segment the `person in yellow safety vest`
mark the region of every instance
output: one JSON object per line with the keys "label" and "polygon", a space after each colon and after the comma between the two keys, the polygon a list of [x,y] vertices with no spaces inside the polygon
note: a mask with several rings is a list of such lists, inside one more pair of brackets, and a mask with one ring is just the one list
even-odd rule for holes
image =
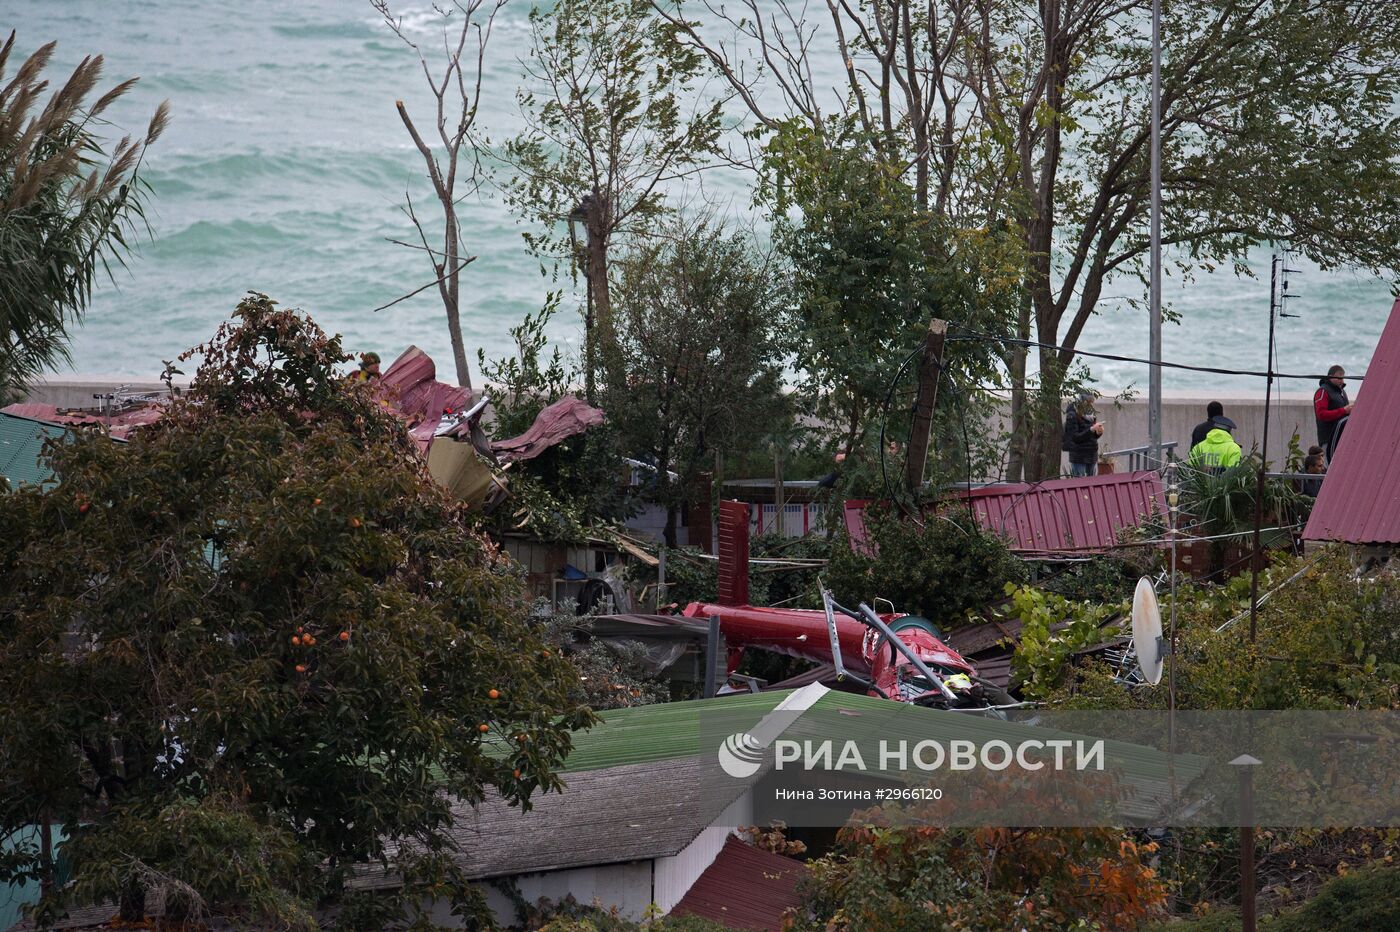
{"label": "person in yellow safety vest", "polygon": [[1213,426],[1201,442],[1192,447],[1188,459],[1188,465],[1199,469],[1220,470],[1236,465],[1240,462],[1242,453],[1240,446],[1233,438],[1231,433],[1237,425],[1229,418],[1222,415],[1213,418]]}
{"label": "person in yellow safety vest", "polygon": [[368,352],[361,355],[361,359],[359,369],[349,377],[353,381],[366,381],[380,378],[380,358],[377,353]]}

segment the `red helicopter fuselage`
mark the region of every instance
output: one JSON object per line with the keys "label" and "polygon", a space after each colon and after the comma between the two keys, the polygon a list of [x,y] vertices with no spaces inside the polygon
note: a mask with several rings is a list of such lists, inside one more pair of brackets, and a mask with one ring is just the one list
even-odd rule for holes
{"label": "red helicopter fuselage", "polygon": [[[834,659],[826,614],[820,611],[695,602],[687,605],[682,614],[694,618],[718,617],[728,650],[729,673],[735,670],[744,649],[752,647],[822,663],[833,663]],[[843,668],[869,681],[890,699],[909,700],[932,690],[908,658],[888,644],[884,635],[853,619],[840,615],[833,616]],[[977,672],[972,665],[923,626],[900,614],[879,616],[925,664],[947,678],[961,674],[971,678]]]}

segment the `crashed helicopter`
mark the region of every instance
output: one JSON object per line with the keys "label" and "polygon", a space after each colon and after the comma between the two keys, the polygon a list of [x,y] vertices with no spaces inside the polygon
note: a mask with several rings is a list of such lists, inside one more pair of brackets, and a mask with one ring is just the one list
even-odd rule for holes
{"label": "crashed helicopter", "polygon": [[893,610],[880,614],[862,601],[854,610],[840,604],[823,585],[821,593],[823,610],[812,610],[759,607],[748,604],[748,513],[740,502],[721,502],[720,507],[719,565],[719,599],[715,602],[693,602],[681,612],[686,618],[717,618],[728,649],[728,673],[735,672],[745,650],[753,648],[833,665],[838,679],[850,681],[864,688],[870,695],[894,701],[948,709],[993,709],[1019,705],[1005,690],[979,677],[975,666],[944,642],[941,632],[931,620]]}

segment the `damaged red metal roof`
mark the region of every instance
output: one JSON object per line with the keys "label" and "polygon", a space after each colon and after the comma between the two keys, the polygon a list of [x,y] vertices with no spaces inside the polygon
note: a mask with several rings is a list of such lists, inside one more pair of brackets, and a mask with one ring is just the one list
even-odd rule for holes
{"label": "damaged red metal roof", "polygon": [[152,403],[113,415],[101,415],[93,413],[61,413],[55,405],[38,403],[17,403],[0,409],[2,413],[51,424],[76,427],[80,426],[105,427],[114,439],[127,439],[134,428],[154,423],[164,414],[164,404]]}
{"label": "damaged red metal roof", "polygon": [[[1144,519],[1163,510],[1164,491],[1161,477],[1154,470],[1080,478],[1046,480],[1036,483],[1004,483],[954,493],[956,500],[969,501],[980,527],[1006,538],[1014,551],[1040,553],[1107,549],[1118,543],[1121,531],[1140,526]],[[862,553],[870,548],[863,514],[868,501],[846,501],[844,511],[845,523],[852,546]]]}
{"label": "damaged red metal roof", "polygon": [[1110,548],[1119,542],[1120,532],[1140,526],[1144,519],[1162,511],[1163,485],[1160,475],[1153,470],[1127,473],[989,486],[959,493],[959,497],[970,502],[981,527],[1008,539],[1013,550],[1041,552]]}
{"label": "damaged red metal roof", "polygon": [[1400,299],[1394,305],[1367,370],[1365,381],[1354,401],[1354,406],[1302,536],[1307,539],[1340,541],[1357,544],[1400,544],[1400,441],[1400,312]]}
{"label": "damaged red metal roof", "polygon": [[757,849],[731,835],[711,865],[701,875],[672,911],[672,915],[689,914],[713,920],[731,928],[781,930],[784,913],[790,908],[802,905],[795,886],[806,870],[804,864],[793,859]]}

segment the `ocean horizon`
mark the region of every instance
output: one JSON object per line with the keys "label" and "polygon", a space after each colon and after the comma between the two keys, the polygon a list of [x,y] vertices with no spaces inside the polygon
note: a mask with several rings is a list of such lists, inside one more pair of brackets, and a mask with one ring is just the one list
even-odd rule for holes
{"label": "ocean horizon", "polygon": [[[388,361],[412,343],[432,354],[444,375],[452,372],[445,319],[434,288],[378,313],[373,309],[433,280],[422,254],[387,242],[413,232],[399,208],[407,189],[419,204],[431,199],[422,164],[393,108],[396,98],[426,117],[428,95],[415,57],[380,21],[366,0],[249,1],[237,9],[154,0],[116,4],[99,0],[15,0],[10,6],[20,56],[53,39],[59,43],[48,77],[63,76],[88,53],[106,56],[104,88],[132,75],[141,81],[114,111],[108,137],[141,132],[158,102],[171,100],[171,126],[147,156],[151,237],[109,281],[100,281],[72,343],[72,364],[53,378],[84,372],[144,381],[157,377],[164,361],[208,338],[249,290],[265,292],[285,306],[302,308],[353,352],[376,351]],[[463,273],[463,326],[475,381],[477,347],[492,359],[512,352],[508,331],[560,284],[525,247],[522,226],[490,185],[461,206],[467,247],[478,259]],[[1194,279],[1164,278],[1164,301],[1181,321],[1163,324],[1165,361],[1259,371],[1266,365],[1270,249],[1261,245],[1249,255],[1254,277],[1237,277],[1231,270],[1198,271]],[[1364,371],[1393,302],[1388,282],[1347,268],[1325,272],[1300,259],[1290,281],[1289,318],[1279,321],[1277,363],[1283,372],[1310,373],[1340,362],[1351,374]],[[512,2],[502,8],[488,53],[480,128],[496,142],[523,128],[515,98],[528,48],[528,3]],[[1141,281],[1117,280],[1078,343],[1081,350],[1146,357],[1149,325],[1145,308],[1128,308],[1124,299],[1145,296]],[[1162,380],[1167,391],[1263,394],[1262,379],[1167,369]],[[750,177],[735,169],[717,169],[704,175],[704,195],[749,222]],[[1088,360],[1100,387],[1146,391],[1147,372],[1142,364]],[[577,352],[582,330],[576,291],[553,322],[549,335],[568,352]],[[431,8],[422,2],[404,6],[406,27],[430,38]],[[1285,379],[1282,391],[1307,391],[1311,383]]]}

